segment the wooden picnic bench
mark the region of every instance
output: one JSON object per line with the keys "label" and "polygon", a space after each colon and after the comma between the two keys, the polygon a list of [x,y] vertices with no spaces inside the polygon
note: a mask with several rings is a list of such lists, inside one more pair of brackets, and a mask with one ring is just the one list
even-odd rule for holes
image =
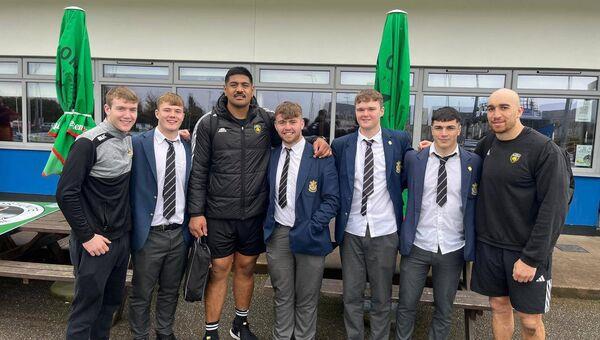
{"label": "wooden picnic bench", "polygon": [[[73,265],[16,261],[14,260],[32,249],[36,249],[45,245],[52,252],[57,259],[64,260],[63,255],[63,250],[68,249],[69,241],[71,230],[61,211],[57,211],[30,222],[18,228],[15,232],[33,232],[37,233],[30,241],[23,245],[2,253],[0,253],[0,276],[22,279],[25,284],[29,283],[29,280],[37,280],[67,282],[74,282]],[[133,271],[129,268],[126,278],[126,289],[123,301],[113,319],[113,326],[121,319],[127,296],[127,287],[131,287]]]}
{"label": "wooden picnic bench", "polygon": [[[477,315],[487,310],[491,310],[488,298],[475,292],[468,290],[458,290],[453,304],[455,308],[459,308],[464,310],[465,339],[469,340],[476,338],[474,332],[474,322]],[[330,296],[342,296],[343,292],[343,285],[342,280],[324,278],[321,287],[321,293]],[[425,305],[434,305],[433,288],[425,287],[421,296],[420,302]],[[399,285],[393,285],[392,290],[392,300],[398,301]],[[265,283],[265,288],[273,288],[269,277]],[[367,282],[366,296],[370,296]]]}

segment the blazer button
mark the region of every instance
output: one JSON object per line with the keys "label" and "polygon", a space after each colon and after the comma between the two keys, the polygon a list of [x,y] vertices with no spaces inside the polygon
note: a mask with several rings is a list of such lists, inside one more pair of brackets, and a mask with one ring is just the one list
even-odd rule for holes
{"label": "blazer button", "polygon": [[153,213],[150,213],[150,216],[153,216]]}
{"label": "blazer button", "polygon": [[154,196],[154,199],[157,199],[157,196]]}

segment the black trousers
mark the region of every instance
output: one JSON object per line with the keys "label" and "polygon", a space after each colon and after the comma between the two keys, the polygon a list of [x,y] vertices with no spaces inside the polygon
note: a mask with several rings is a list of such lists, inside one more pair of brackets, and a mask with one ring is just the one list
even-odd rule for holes
{"label": "black trousers", "polygon": [[113,315],[121,303],[124,296],[124,291],[130,248],[129,234],[127,233],[120,238],[112,240],[109,245],[109,250],[106,254],[99,256],[91,256],[83,247],[81,243],[71,236],[70,245],[70,253],[71,261],[74,266],[75,278],[75,292],[70,316],[68,322],[66,336],[67,340],[109,339],[110,331]]}

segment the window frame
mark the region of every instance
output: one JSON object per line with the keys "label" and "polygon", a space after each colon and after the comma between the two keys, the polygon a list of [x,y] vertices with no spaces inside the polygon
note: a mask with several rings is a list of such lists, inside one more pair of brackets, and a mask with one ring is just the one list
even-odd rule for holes
{"label": "window frame", "polygon": [[[123,84],[124,85],[128,83],[135,82],[139,83],[140,82],[151,85],[158,84],[165,84],[172,85],[174,80],[173,67],[173,63],[169,62],[149,60],[146,61],[142,60],[121,60],[101,59],[96,61],[95,73],[97,74],[97,78],[99,82],[103,82]],[[155,66],[158,67],[168,67],[168,79],[151,79],[131,77],[113,78],[104,76],[104,66],[107,65],[149,67]]]}
{"label": "window frame", "polygon": [[[600,96],[600,72],[569,70],[552,70],[542,69],[526,70],[520,69],[513,71],[514,75],[514,80],[511,88],[519,93],[520,96],[529,96],[530,94],[534,94],[542,92],[545,94],[558,95],[575,95]],[[584,90],[556,89],[518,89],[518,79],[520,75],[547,76],[583,76],[581,77],[589,76],[598,78],[596,90]]]}
{"label": "window frame", "polygon": [[476,69],[454,68],[449,67],[445,68],[428,68],[424,69],[422,80],[422,87],[424,92],[441,92],[445,93],[452,92],[473,93],[488,92],[492,92],[498,88],[478,88],[456,87],[433,87],[428,85],[428,79],[430,74],[467,75],[503,75],[505,78],[503,87],[509,88],[512,81],[512,74],[510,70],[496,69]]}
{"label": "window frame", "polygon": [[10,74],[0,74],[0,79],[19,79],[23,78],[23,70],[22,59],[20,58],[10,58],[0,57],[0,62],[10,62],[8,63],[16,62],[17,64],[17,74],[12,75]]}
{"label": "window frame", "polygon": [[[298,88],[323,89],[333,90],[335,82],[335,66],[328,66],[288,65],[258,64],[255,64],[253,69],[254,83],[255,87],[267,88],[286,89],[293,88],[294,90]],[[329,82],[326,84],[293,83],[263,82],[262,82],[260,78],[260,70],[271,70],[294,71],[329,71]]]}

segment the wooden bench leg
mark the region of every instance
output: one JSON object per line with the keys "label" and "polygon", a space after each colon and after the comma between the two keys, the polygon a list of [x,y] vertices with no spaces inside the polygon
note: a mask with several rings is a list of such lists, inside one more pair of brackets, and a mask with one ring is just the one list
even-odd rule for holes
{"label": "wooden bench leg", "polygon": [[124,296],[122,301],[121,304],[113,317],[112,327],[116,326],[121,319],[123,314],[128,295],[128,289],[126,286],[124,289]]}
{"label": "wooden bench leg", "polygon": [[475,327],[474,323],[476,316],[476,311],[474,310],[464,309],[465,329],[465,340],[467,340],[476,339],[475,334],[474,325]]}

